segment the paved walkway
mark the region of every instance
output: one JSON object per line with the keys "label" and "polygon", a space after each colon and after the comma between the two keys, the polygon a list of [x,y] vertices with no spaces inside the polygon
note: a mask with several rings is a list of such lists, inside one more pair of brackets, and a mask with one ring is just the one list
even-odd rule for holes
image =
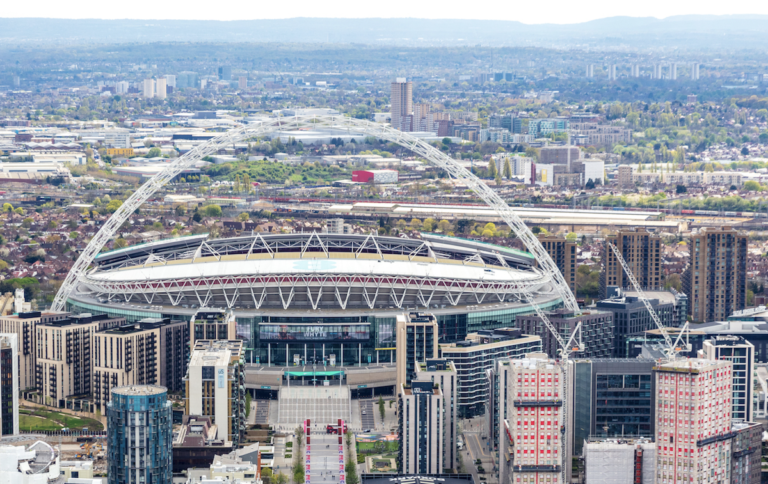
{"label": "paved walkway", "polygon": [[312,484],[328,484],[339,483],[339,473],[340,465],[343,465],[345,457],[342,443],[341,450],[338,441],[338,436],[333,434],[313,433],[310,436],[310,475]]}

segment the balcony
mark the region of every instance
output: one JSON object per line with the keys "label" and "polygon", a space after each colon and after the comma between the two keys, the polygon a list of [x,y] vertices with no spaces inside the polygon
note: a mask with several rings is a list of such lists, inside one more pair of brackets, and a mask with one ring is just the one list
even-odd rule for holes
{"label": "balcony", "polygon": [[534,401],[516,400],[513,402],[515,407],[553,407],[551,406],[560,407],[564,404],[562,400],[540,400]]}
{"label": "balcony", "polygon": [[557,465],[513,465],[512,469],[514,473],[515,472],[561,472],[561,466]]}

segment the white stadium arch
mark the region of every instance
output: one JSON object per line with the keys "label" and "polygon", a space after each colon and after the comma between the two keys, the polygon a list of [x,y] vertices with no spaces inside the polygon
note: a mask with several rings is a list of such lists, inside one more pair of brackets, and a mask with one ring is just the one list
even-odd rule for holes
{"label": "white stadium arch", "polygon": [[[424,158],[434,165],[448,172],[453,178],[463,181],[490,207],[495,210],[537,260],[541,270],[552,279],[555,290],[568,310],[581,313],[576,300],[568,285],[552,259],[531,231],[501,197],[476,176],[462,166],[455,160],[424,141],[385,125],[342,116],[327,115],[323,116],[301,116],[276,118],[263,123],[246,125],[229,131],[202,144],[180,157],[134,192],[108,220],[89,243],[70,271],[54,300],[51,309],[57,311],[64,310],[68,299],[103,247],[113,237],[129,216],[159,189],[202,158],[215,154],[221,149],[230,147],[235,143],[246,139],[268,135],[278,132],[303,128],[345,130],[374,137],[396,143]],[[525,297],[548,326],[549,321],[534,301],[533,295],[525,291]],[[562,348],[566,345],[555,331],[553,332]]]}

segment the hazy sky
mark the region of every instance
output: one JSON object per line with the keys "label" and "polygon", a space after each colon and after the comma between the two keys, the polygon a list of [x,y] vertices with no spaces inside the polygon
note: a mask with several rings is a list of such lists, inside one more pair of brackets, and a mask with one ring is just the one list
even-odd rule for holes
{"label": "hazy sky", "polygon": [[304,17],[342,17],[351,18],[372,17],[451,18],[515,20],[527,23],[574,23],[612,16],[656,17],[661,18],[675,15],[696,14],[726,15],[731,14],[768,14],[768,2],[759,0],[649,0],[633,1],[599,0],[576,1],[572,0],[555,0],[531,2],[520,1],[484,0],[469,2],[462,0],[390,0],[377,2],[366,0],[347,0],[233,1],[215,2],[196,0],[180,1],[134,0],[130,2],[105,2],[101,0],[76,0],[68,2],[57,0],[39,0],[31,4],[21,1],[7,0],[0,12],[0,17],[99,18],[116,19],[190,19],[235,20]]}

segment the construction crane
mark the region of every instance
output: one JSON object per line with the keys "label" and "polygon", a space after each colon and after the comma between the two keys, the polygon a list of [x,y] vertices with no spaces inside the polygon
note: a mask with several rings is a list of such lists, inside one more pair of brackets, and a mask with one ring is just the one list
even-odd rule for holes
{"label": "construction crane", "polygon": [[653,321],[663,337],[665,346],[663,351],[668,360],[674,360],[680,351],[691,351],[691,346],[687,341],[685,346],[680,346],[680,342],[683,335],[688,334],[688,323],[686,322],[675,341],[673,342],[666,328],[661,321],[630,269],[617,247],[611,241],[606,244],[611,248],[613,252],[638,295],[638,298],[642,301],[649,313]]}

